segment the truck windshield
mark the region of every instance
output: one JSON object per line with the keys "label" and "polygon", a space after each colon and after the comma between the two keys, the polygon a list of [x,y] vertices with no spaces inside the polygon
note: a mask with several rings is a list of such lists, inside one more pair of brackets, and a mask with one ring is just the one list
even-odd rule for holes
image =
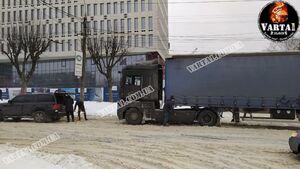
{"label": "truck windshield", "polygon": [[128,85],[141,86],[142,77],[140,76],[135,76],[129,75],[131,76],[126,76],[126,83],[124,84]]}

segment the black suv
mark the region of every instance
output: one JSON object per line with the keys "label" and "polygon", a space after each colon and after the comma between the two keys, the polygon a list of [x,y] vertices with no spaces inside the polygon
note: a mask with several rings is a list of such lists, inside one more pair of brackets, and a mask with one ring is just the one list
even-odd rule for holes
{"label": "black suv", "polygon": [[54,94],[33,94],[19,95],[14,98],[6,103],[0,104],[0,121],[2,121],[6,118],[12,118],[17,121],[21,120],[21,118],[31,118],[33,117],[36,122],[45,122],[56,121],[60,119],[60,117],[64,116],[65,114],[64,107],[63,109],[64,103],[64,99],[65,93],[56,93]]}

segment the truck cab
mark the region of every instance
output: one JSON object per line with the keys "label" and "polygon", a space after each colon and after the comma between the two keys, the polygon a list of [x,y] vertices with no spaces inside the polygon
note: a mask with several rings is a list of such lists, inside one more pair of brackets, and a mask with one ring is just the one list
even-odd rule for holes
{"label": "truck cab", "polygon": [[[153,113],[155,110],[160,108],[160,103],[162,100],[163,70],[161,65],[157,64],[140,64],[136,65],[132,65],[125,67],[122,71],[122,75],[120,83],[121,88],[120,93],[120,99],[124,102],[128,103],[124,105],[118,104],[118,117],[120,120],[125,119],[130,124],[140,124],[145,120],[153,118]],[[149,86],[154,89],[150,94],[150,92],[143,96],[137,99],[132,99],[129,104],[129,97],[135,93],[142,91]]]}

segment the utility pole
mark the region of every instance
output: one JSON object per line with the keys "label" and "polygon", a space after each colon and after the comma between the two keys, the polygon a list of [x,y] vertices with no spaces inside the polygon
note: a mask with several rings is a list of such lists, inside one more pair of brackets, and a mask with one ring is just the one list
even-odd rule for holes
{"label": "utility pole", "polygon": [[85,15],[83,22],[83,29],[82,36],[83,36],[81,45],[82,49],[82,56],[83,54],[82,61],[82,75],[80,79],[80,99],[83,103],[84,101],[84,90],[85,86],[84,85],[85,81],[85,77],[86,61],[86,48],[88,32],[87,29],[87,18]]}

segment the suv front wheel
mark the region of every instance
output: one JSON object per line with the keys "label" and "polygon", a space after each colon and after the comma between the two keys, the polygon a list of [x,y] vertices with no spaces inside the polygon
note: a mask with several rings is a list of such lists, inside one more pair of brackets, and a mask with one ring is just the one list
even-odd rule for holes
{"label": "suv front wheel", "polygon": [[40,123],[44,122],[48,122],[49,118],[48,117],[44,111],[37,111],[33,114],[34,120],[35,122]]}

